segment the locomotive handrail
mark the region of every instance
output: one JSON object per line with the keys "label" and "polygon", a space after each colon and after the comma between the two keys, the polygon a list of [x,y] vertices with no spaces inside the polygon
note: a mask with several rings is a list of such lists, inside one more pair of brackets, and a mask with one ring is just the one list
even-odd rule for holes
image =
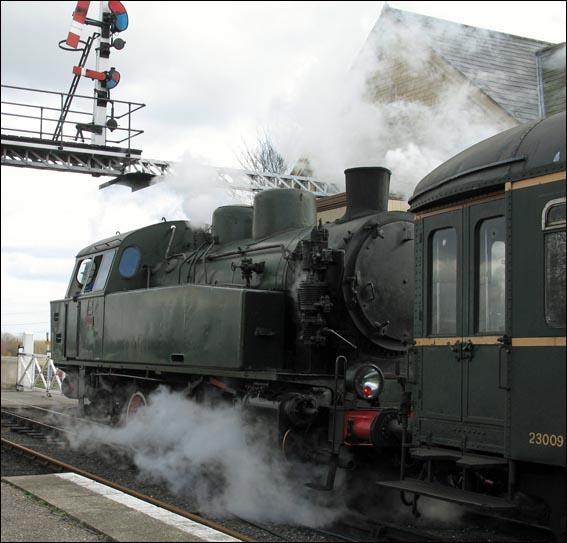
{"label": "locomotive handrail", "polygon": [[358,349],[358,347],[349,341],[334,330],[330,328],[327,327],[322,329],[323,332],[329,332],[333,334],[348,345],[354,349]]}
{"label": "locomotive handrail", "polygon": [[216,260],[214,259],[230,256],[236,256],[245,254],[251,252],[259,252],[265,250],[277,248],[281,248],[282,252],[285,254],[286,249],[284,245],[280,243],[281,244],[272,244],[259,247],[247,248],[243,249],[239,248],[238,250],[234,251],[230,251],[223,253],[215,254],[207,257],[207,260]]}

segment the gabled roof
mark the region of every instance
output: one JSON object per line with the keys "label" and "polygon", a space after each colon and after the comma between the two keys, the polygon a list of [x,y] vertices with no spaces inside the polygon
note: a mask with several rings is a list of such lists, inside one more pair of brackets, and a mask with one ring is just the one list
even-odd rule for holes
{"label": "gabled roof", "polygon": [[540,111],[538,95],[538,72],[536,52],[552,44],[545,42],[452,22],[391,8],[386,3],[374,30],[379,32],[377,27],[388,19],[413,29],[423,29],[425,39],[430,47],[469,81],[480,89],[503,109],[521,123],[540,119]]}
{"label": "gabled roof", "polygon": [[565,42],[543,49],[537,52],[538,66],[540,109],[542,116],[549,116],[561,111],[565,111],[566,105],[566,92],[565,79],[566,71],[565,67],[566,49],[566,44]]}

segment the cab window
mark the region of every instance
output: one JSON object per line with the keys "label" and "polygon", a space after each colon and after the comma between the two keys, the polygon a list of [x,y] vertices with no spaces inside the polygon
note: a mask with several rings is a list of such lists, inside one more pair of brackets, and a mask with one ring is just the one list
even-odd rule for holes
{"label": "cab window", "polygon": [[82,260],[79,266],[76,279],[78,284],[82,287],[90,281],[94,274],[95,263],[93,258],[89,257]]}
{"label": "cab window", "polygon": [[545,207],[542,216],[542,227],[544,235],[544,265],[545,283],[544,287],[545,311],[545,318],[548,326],[552,328],[565,328],[566,280],[566,207],[565,198],[560,198],[549,202]]}
{"label": "cab window", "polygon": [[127,279],[133,277],[136,273],[138,269],[141,259],[141,252],[139,248],[135,246],[132,246],[125,248],[120,259],[119,268],[119,272],[121,276]]}
{"label": "cab window", "polygon": [[111,250],[84,258],[79,265],[76,278],[81,293],[96,292],[104,289],[105,287],[116,250]]}
{"label": "cab window", "polygon": [[102,256],[102,259],[99,264],[99,268],[96,275],[92,291],[97,291],[101,290],[105,288],[108,277],[114,257],[116,250],[114,250],[105,252]]}

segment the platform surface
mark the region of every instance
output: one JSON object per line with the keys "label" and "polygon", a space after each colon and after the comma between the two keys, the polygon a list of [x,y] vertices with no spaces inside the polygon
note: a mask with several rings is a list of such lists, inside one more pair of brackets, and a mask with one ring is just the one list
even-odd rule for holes
{"label": "platform surface", "polygon": [[4,408],[33,406],[47,408],[57,406],[79,407],[79,402],[75,399],[71,399],[66,397],[58,391],[53,391],[50,396],[45,390],[19,391],[12,389],[1,389],[1,406]]}
{"label": "platform surface", "polygon": [[196,522],[114,489],[74,473],[7,477],[2,480],[30,494],[67,514],[76,520],[116,541],[147,542],[154,541],[235,542],[240,540],[205,525]]}
{"label": "platform surface", "polygon": [[[87,527],[116,541],[165,541],[204,541],[235,542],[240,540],[214,529],[74,473],[55,474],[3,477],[2,482],[10,485],[21,492],[29,494],[53,508],[62,512]],[[31,406],[43,409],[65,410],[79,407],[78,400],[69,399],[55,391],[50,397],[44,390],[24,391],[9,390],[3,389],[1,393],[1,408],[23,408]],[[10,504],[2,503],[3,534],[4,534],[4,520],[13,523],[23,522],[21,518],[10,519]],[[30,514],[34,514],[31,510],[35,504],[29,504]],[[7,539],[11,541],[24,541],[24,539]],[[36,541],[45,541],[40,535]]]}

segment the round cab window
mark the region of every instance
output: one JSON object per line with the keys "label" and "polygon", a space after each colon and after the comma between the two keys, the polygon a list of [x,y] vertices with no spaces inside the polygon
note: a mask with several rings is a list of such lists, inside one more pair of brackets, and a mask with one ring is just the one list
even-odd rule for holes
{"label": "round cab window", "polygon": [[141,259],[141,253],[138,247],[127,247],[123,252],[120,261],[119,268],[119,272],[121,276],[125,278],[129,278],[133,277],[136,273]]}

